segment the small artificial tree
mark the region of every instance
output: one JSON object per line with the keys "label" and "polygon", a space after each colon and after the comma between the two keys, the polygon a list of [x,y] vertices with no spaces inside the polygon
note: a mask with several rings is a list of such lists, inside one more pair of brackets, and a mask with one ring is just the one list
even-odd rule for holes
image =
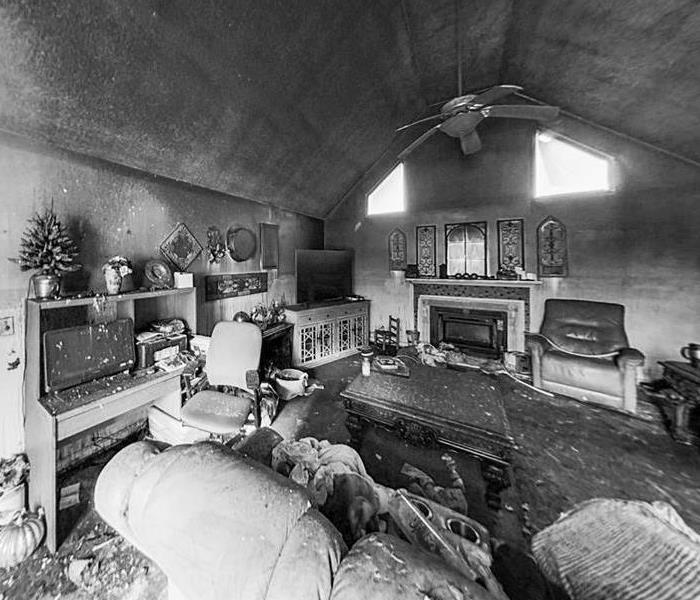
{"label": "small artificial tree", "polygon": [[42,274],[58,276],[63,272],[77,271],[81,266],[76,260],[79,250],[64,226],[57,217],[52,203],[51,207],[36,213],[29,220],[29,225],[22,235],[20,244],[19,257],[10,259],[18,264],[22,271],[37,270]]}

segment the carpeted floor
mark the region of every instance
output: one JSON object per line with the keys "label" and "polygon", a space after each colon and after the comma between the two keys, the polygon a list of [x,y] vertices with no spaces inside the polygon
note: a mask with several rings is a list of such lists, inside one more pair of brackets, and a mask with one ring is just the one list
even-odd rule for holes
{"label": "carpeted floor", "polygon": [[[486,525],[495,537],[505,542],[496,553],[495,571],[513,600],[547,598],[547,594],[525,554],[531,534],[547,525],[578,502],[599,496],[669,502],[693,529],[700,532],[700,448],[673,443],[654,408],[647,406],[648,420],[638,419],[564,398],[548,398],[504,379],[496,381],[502,390],[512,432],[518,445],[513,464],[514,486],[502,493],[505,508],[497,513],[488,509],[483,499],[483,482],[477,462],[466,456],[458,456],[458,468],[466,484],[471,516]],[[103,524],[92,508],[91,496],[96,476],[110,454],[100,455],[67,475],[63,482],[81,482],[81,504],[62,517],[75,522],[73,531],[55,556],[49,556],[43,548],[16,569],[0,570],[0,600],[61,599],[86,600],[91,598],[145,600],[165,600],[164,578],[159,569]],[[286,405],[273,426],[285,437],[313,436],[346,443],[349,439],[339,392],[360,372],[359,359],[352,357],[317,368],[310,373],[326,386],[307,398],[293,400]],[[399,472],[405,461],[429,473],[439,485],[447,483],[441,450],[420,450],[403,443],[391,434],[375,427],[365,435],[360,451],[370,473],[380,482],[394,486],[406,485]],[[67,578],[67,569],[77,559],[91,560],[90,571],[81,586]]]}

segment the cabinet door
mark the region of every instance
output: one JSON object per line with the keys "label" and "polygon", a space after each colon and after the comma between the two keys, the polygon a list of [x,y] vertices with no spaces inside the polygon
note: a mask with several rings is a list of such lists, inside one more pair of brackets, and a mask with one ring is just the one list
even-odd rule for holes
{"label": "cabinet door", "polygon": [[299,327],[298,332],[298,363],[303,364],[331,356],[334,352],[334,346],[333,321],[324,321],[326,322],[315,323]]}
{"label": "cabinet door", "polygon": [[355,348],[355,341],[356,337],[353,325],[356,318],[352,317],[347,318],[342,318],[337,321],[337,352],[344,352]]}
{"label": "cabinet door", "polygon": [[360,314],[339,319],[337,327],[338,352],[345,352],[350,350],[354,350],[366,343],[366,314]]}

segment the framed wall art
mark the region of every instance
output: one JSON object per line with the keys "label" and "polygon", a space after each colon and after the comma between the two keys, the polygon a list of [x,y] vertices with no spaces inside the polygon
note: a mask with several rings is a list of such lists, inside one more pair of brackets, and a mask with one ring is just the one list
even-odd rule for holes
{"label": "framed wall art", "polygon": [[417,274],[419,278],[433,278],[437,276],[436,259],[436,225],[422,225],[416,227],[416,256]]}
{"label": "framed wall art", "polygon": [[201,252],[202,247],[194,236],[184,223],[178,223],[173,230],[162,243],[160,247],[162,253],[169,260],[181,271],[186,270]]}
{"label": "framed wall art", "polygon": [[388,239],[389,265],[390,270],[406,270],[407,266],[407,241],[406,234],[398,228],[396,228],[390,232]]}
{"label": "framed wall art", "polygon": [[260,223],[260,251],[261,269],[267,269],[278,268],[279,264],[279,227],[277,224],[265,223]]}
{"label": "framed wall art", "polygon": [[211,301],[234,297],[263,293],[268,290],[268,276],[267,272],[253,272],[255,273],[223,274],[209,275],[205,276],[205,301]]}
{"label": "framed wall art", "polygon": [[507,271],[512,271],[516,268],[525,269],[524,242],[524,223],[523,219],[505,219],[497,221],[498,253],[498,268]]}
{"label": "framed wall art", "polygon": [[562,277],[568,275],[568,262],[567,231],[565,226],[559,220],[552,216],[548,216],[537,226],[537,240],[538,274],[541,277]]}
{"label": "framed wall art", "polygon": [[475,277],[487,275],[487,222],[482,221],[478,222],[445,224],[445,243],[446,277],[461,277],[468,276]]}

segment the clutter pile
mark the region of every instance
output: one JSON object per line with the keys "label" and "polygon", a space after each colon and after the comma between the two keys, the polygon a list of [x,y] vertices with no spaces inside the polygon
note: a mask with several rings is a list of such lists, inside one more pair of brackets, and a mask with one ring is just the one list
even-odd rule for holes
{"label": "clutter pile", "polygon": [[[482,580],[495,599],[508,599],[491,571],[492,560],[488,531],[478,523],[465,516],[467,507],[463,483],[450,456],[443,457],[455,487],[447,488],[439,486],[424,472],[409,464],[403,465],[402,472],[411,479],[410,489],[418,494],[386,487],[374,481],[368,474],[358,453],[348,446],[308,437],[297,440],[280,441],[271,451],[271,467],[307,489],[314,503],[337,528],[349,547],[369,533],[389,534],[402,538],[421,548],[439,556],[472,581]],[[457,512],[439,502],[445,502],[461,512]]]}

